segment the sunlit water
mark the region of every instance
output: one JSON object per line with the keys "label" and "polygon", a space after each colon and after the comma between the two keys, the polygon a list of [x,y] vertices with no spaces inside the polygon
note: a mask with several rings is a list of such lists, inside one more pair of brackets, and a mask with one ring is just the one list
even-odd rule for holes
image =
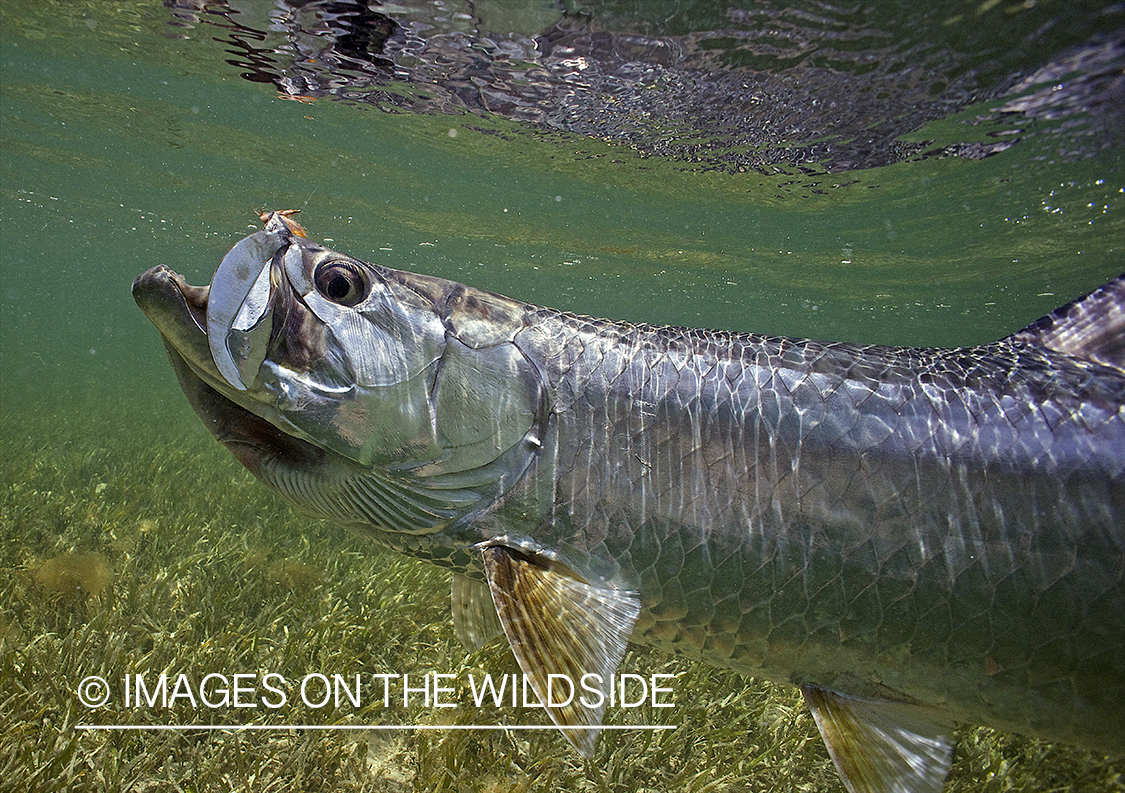
{"label": "sunlit water", "polygon": [[[1121,116],[1110,111],[1060,118],[997,113],[1009,95],[964,108],[905,135],[928,152],[968,141],[1020,140],[1011,149],[984,159],[931,156],[868,169],[818,173],[812,161],[790,174],[717,171],[572,133],[531,134],[494,115],[385,113],[368,104],[282,101],[276,86],[242,79],[224,29],[205,23],[176,28],[169,10],[151,4],[5,4],[3,29],[2,298],[5,407],[87,372],[106,392],[165,375],[157,338],[130,301],[131,277],[158,262],[205,284],[222,255],[255,221],[255,209],[302,207],[310,233],[355,256],[453,278],[532,301],[602,316],[803,336],[903,344],[968,344],[1001,336],[1098,284],[1121,270],[1122,221]],[[1071,64],[1084,41],[1070,38],[1054,53],[1010,40],[1014,74],[1033,74],[1057,60]],[[1020,33],[1019,14],[988,13],[950,23],[955,31],[1008,22]],[[1111,34],[1124,13],[1110,7],[1085,26]],[[269,4],[246,4],[251,22],[267,16]],[[1035,84],[1022,91],[1031,97],[1052,85]]]}
{"label": "sunlit water", "polygon": [[[5,3],[0,24],[0,388],[5,446],[30,427],[65,450],[70,426],[103,422],[105,447],[144,434],[157,447],[194,420],[174,383],[158,337],[128,293],[133,276],[160,262],[204,284],[228,248],[257,224],[258,209],[299,208],[310,235],[359,258],[458,280],[525,300],[603,317],[821,338],[908,345],[965,345],[1002,337],[1121,272],[1125,230],[1121,5],[931,2],[910,19],[903,4],[865,5],[847,13],[822,4],[759,6],[740,11],[707,3],[593,4],[558,28],[561,11],[545,2],[526,14],[500,2],[481,9],[428,3],[385,13],[400,31],[368,62],[330,36],[317,37],[317,5],[298,13],[270,3],[213,4],[203,11],[176,11],[155,3]],[[616,106],[628,109],[629,124],[605,119]],[[551,48],[534,38],[555,25]]]}

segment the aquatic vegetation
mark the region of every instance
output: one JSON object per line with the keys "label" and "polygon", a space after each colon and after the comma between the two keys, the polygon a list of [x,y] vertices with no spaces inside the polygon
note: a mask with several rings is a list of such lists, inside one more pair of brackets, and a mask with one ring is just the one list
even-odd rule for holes
{"label": "aquatic vegetation", "polygon": [[273,585],[283,589],[302,593],[306,593],[322,583],[322,578],[314,568],[298,560],[284,559],[270,563],[263,572],[264,578]]}
{"label": "aquatic vegetation", "polygon": [[113,578],[113,569],[107,560],[98,553],[76,553],[57,556],[40,563],[35,571],[35,581],[45,589],[62,596],[76,598],[88,596],[100,597]]}
{"label": "aquatic vegetation", "polygon": [[[468,655],[454,636],[448,609],[448,573],[379,549],[337,527],[304,518],[258,485],[187,416],[154,420],[155,409],[137,405],[127,419],[69,423],[64,449],[42,440],[59,432],[57,415],[6,411],[0,423],[0,562],[7,574],[0,578],[0,671],[4,679],[1,707],[0,776],[12,790],[141,791],[154,789],[356,791],[656,791],[842,790],[799,693],[642,648],[630,648],[622,669],[676,675],[674,709],[610,710],[609,724],[675,723],[667,732],[618,731],[604,734],[591,761],[581,759],[555,731],[294,731],[282,725],[461,724],[511,723],[512,712],[491,705],[426,708],[421,700],[312,708],[296,701],[283,708],[193,708],[182,699],[166,708],[126,706],[120,695],[124,675],[278,672],[292,679],[308,673],[455,673],[459,686],[469,673],[518,674],[516,662],[500,642]],[[1069,748],[976,728],[961,731],[949,791],[1125,791],[1121,766]],[[114,569],[97,599],[65,600],[37,580],[47,559],[63,571],[80,559]],[[233,731],[115,732],[77,730],[79,724],[227,724]],[[90,674],[107,678],[114,694],[103,708],[87,709],[75,693]],[[529,713],[524,722],[548,724],[542,713]],[[138,430],[138,414],[157,429]],[[234,731],[245,725],[278,729]],[[96,579],[82,585],[94,595]]]}

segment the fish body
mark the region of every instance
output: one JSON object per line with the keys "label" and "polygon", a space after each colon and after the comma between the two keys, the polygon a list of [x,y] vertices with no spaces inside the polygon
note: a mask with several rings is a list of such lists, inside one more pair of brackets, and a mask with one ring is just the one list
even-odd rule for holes
{"label": "fish body", "polygon": [[[534,468],[515,490],[551,487],[551,497],[521,533],[556,551],[570,567],[639,591],[642,608],[632,640],[781,682],[808,682],[865,695],[939,703],[956,719],[1112,749],[1125,727],[1118,705],[1125,701],[1125,589],[1121,586],[1125,509],[1125,381],[1117,373],[1091,377],[1090,369],[1043,349],[1006,341],[969,350],[895,349],[604,323],[532,309],[529,326],[513,342],[543,366],[552,412],[551,460]],[[527,500],[517,498],[497,512],[495,532],[520,525]]]}
{"label": "fish body", "polygon": [[[549,674],[612,676],[629,640],[801,688],[849,790],[939,790],[950,765],[952,720],[983,724],[1119,754],[1125,728],[1125,453],[1125,279],[1119,279],[1005,340],[972,348],[922,349],[846,344],[612,322],[535,306],[442,280],[361,262],[310,242],[288,216],[277,212],[224,258],[209,288],[190,287],[164,267],[138,276],[133,295],[161,332],[185,393],[206,425],[258,477],[306,511],[358,529],[389,547],[453,568],[454,625],[470,650],[503,633],[542,699]],[[578,750],[590,753],[604,709],[573,706],[548,711]]]}

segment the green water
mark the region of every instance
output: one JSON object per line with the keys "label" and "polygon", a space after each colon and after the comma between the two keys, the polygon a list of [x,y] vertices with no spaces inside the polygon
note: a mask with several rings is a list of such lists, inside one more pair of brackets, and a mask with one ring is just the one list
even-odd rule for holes
{"label": "green water", "polygon": [[[395,115],[338,103],[280,102],[271,87],[240,80],[214,41],[167,39],[165,9],[139,3],[105,8],[6,3],[3,40],[2,292],[4,393],[37,394],[42,377],[67,382],[79,369],[107,389],[160,369],[159,343],[129,299],[130,278],[155,263],[166,263],[196,283],[206,282],[223,253],[255,222],[256,209],[300,206],[311,234],[361,258],[450,277],[533,301],[601,316],[813,337],[918,345],[970,344],[1012,331],[1119,272],[1125,228],[1119,146],[1071,161],[1058,155],[1065,142],[1045,135],[983,160],[936,158],[867,170],[792,179],[754,174],[700,173],[579,136],[507,140],[466,129],[476,117]],[[915,136],[940,140],[948,121]],[[800,185],[819,181],[820,195]]]}
{"label": "green water", "polygon": [[[283,101],[274,86],[242,79],[216,29],[169,27],[170,11],[157,3],[24,3],[2,0],[0,20],[0,399],[8,509],[23,509],[19,532],[4,538],[6,574],[13,580],[0,612],[33,636],[37,622],[19,595],[37,561],[65,551],[109,548],[101,532],[155,515],[133,478],[154,483],[169,472],[155,463],[141,471],[128,464],[185,443],[197,456],[170,470],[190,488],[195,467],[221,467],[231,478],[242,475],[203,434],[175,385],[157,334],[134,305],[128,288],[135,275],[162,262],[197,284],[206,283],[227,249],[256,226],[259,209],[299,208],[309,235],[357,257],[462,281],[529,301],[610,318],[900,345],[964,345],[998,339],[1121,272],[1125,233],[1122,116],[1109,112],[1102,121],[1023,119],[1017,145],[986,159],[929,156],[862,170],[719,171],[639,153],[630,146],[565,132],[530,132],[509,119],[474,115],[397,113],[322,98],[313,102]],[[928,145],[1002,140],[1008,121],[993,112],[1007,100],[993,97],[931,122],[903,138]],[[1023,57],[1044,62],[1014,5],[988,19]],[[17,494],[50,491],[53,475],[74,504],[45,507],[42,521]],[[961,3],[961,17],[934,27],[967,36],[995,4]],[[248,477],[235,488],[218,483],[208,498],[243,500]],[[95,487],[120,496],[111,517],[95,508]],[[1121,23],[1120,9],[1095,7],[1075,13],[1101,14],[1108,32]],[[96,518],[87,526],[65,517],[85,501]],[[661,33],[687,26],[691,3]],[[119,570],[131,564],[127,552],[106,551]],[[902,15],[907,7],[889,3],[883,11]]]}

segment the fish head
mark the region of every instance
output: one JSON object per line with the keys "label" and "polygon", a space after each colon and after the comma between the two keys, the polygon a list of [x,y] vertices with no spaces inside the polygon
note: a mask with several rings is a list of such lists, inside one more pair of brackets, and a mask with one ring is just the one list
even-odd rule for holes
{"label": "fish head", "polygon": [[[193,287],[166,267],[157,266],[134,280],[133,297],[161,333],[184,392],[206,426],[254,474],[305,511],[358,529],[389,547],[457,569],[452,590],[457,633],[474,649],[503,631],[540,700],[548,696],[552,675],[611,680],[641,607],[638,593],[596,575],[592,560],[577,547],[564,552],[532,534],[547,527],[553,496],[557,423],[541,366],[525,354],[522,333],[533,328],[538,308],[445,280],[402,272],[357,260],[311,242],[285,213],[268,214],[265,229],[245,237],[224,257],[208,287]],[[578,750],[591,756],[609,692],[602,681],[598,706],[552,709],[551,716]],[[601,559],[602,568],[617,566],[614,559]]]}
{"label": "fish head", "polygon": [[[268,215],[265,228],[240,240],[223,259],[208,287],[195,287],[162,265],[140,275],[133,284],[134,299],[161,333],[178,378],[195,411],[213,433],[254,474],[311,513],[347,524],[369,524],[385,531],[413,533],[433,532],[470,506],[494,496],[499,482],[515,478],[535,449],[541,393],[537,372],[498,329],[505,323],[474,323],[475,313],[465,310],[465,287],[444,280],[402,272],[355,259],[310,241],[290,218],[278,212]],[[518,311],[492,312],[510,320]]]}

